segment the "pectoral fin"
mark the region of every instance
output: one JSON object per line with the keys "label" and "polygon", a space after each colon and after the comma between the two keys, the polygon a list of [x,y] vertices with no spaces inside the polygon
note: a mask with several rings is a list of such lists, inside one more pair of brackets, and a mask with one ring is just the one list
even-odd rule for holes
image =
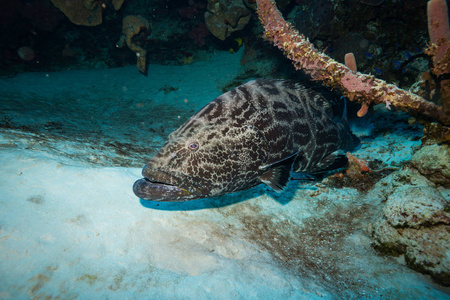
{"label": "pectoral fin", "polygon": [[289,166],[285,165],[286,166],[280,166],[276,168],[268,170],[259,177],[260,180],[271,188],[275,191],[277,192],[281,192],[287,184],[290,178],[290,170]]}
{"label": "pectoral fin", "polygon": [[292,169],[293,164],[297,155],[300,152],[296,152],[288,157],[268,165],[262,166],[259,168],[266,171],[259,177],[261,181],[277,192],[281,192],[287,184],[290,178],[290,174]]}

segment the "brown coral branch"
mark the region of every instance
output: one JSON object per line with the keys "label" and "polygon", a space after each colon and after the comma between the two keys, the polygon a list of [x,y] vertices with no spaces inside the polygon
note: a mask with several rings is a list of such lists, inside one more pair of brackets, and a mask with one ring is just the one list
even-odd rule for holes
{"label": "brown coral branch", "polygon": [[123,20],[122,31],[122,35],[119,41],[116,46],[120,48],[126,44],[130,50],[136,53],[137,59],[137,66],[140,72],[147,75],[147,67],[146,58],[147,52],[145,48],[135,43],[134,38],[142,33],[147,37],[151,31],[151,27],[149,21],[145,18],[140,15],[128,15]]}
{"label": "brown coral branch", "polygon": [[[71,22],[78,25],[89,26],[96,26],[102,23],[102,12],[106,7],[105,1],[93,0],[51,0],[51,2],[67,16]],[[119,10],[125,0],[111,0],[115,10]]]}
{"label": "brown coral branch", "polygon": [[269,0],[256,0],[258,5],[257,13],[262,24],[265,30],[265,37],[284,52],[285,56],[292,60],[294,66],[297,70],[301,69],[312,77],[313,80],[322,81],[323,84],[330,87],[340,89],[346,97],[361,104],[372,103],[376,104],[381,103],[403,110],[419,113],[437,120],[446,125],[450,125],[450,115],[446,115],[440,107],[432,103],[413,93],[406,91],[373,76],[352,71],[351,69],[320,52],[302,35],[289,23],[284,20],[280,12],[273,1]]}

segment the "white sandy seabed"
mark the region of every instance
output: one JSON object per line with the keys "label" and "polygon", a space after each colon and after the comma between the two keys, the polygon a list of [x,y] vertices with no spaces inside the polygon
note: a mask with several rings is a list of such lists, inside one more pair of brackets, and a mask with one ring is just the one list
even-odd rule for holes
{"label": "white sandy seabed", "polygon": [[[448,291],[432,283],[428,277],[411,270],[396,259],[380,255],[373,249],[364,229],[370,218],[367,208],[380,200],[351,188],[335,188],[319,182],[303,184],[292,182],[285,193],[277,194],[262,186],[246,191],[218,198],[163,204],[141,201],[132,192],[132,183],[140,177],[141,167],[162,144],[166,136],[203,105],[222,93],[218,88],[232,80],[239,71],[239,55],[213,53],[208,60],[184,66],[150,65],[148,78],[140,75],[134,66],[119,69],[22,74],[12,78],[0,80],[0,115],[5,125],[0,132],[0,299],[70,299],[320,299],[449,299]],[[388,165],[396,165],[410,159],[414,148],[420,145],[420,129],[411,127],[404,118],[394,127],[385,123],[397,113],[388,112],[381,125],[372,120],[354,125],[355,132],[363,138],[363,145],[354,155],[364,159],[378,159]]]}

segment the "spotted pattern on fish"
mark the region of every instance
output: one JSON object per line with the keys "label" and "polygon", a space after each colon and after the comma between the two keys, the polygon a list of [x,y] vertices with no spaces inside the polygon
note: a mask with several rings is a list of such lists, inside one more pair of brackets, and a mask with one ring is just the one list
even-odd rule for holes
{"label": "spotted pattern on fish", "polygon": [[351,133],[346,122],[336,121],[330,101],[321,94],[294,81],[267,79],[257,79],[240,86],[220,96],[208,104],[170,135],[161,149],[142,170],[144,178],[136,181],[133,188],[136,195],[142,199],[158,201],[183,201],[221,195],[247,189],[264,182],[276,191],[281,191],[289,179],[291,170],[298,173],[321,173],[347,163],[338,150],[351,151],[360,141]]}

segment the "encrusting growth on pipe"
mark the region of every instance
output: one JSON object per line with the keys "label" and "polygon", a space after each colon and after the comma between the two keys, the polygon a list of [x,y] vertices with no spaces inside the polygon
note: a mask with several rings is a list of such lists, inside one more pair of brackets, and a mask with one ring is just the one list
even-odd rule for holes
{"label": "encrusting growth on pipe", "polygon": [[[388,83],[371,75],[360,73],[336,61],[325,54],[318,51],[308,39],[297,31],[292,25],[284,20],[274,1],[270,0],[256,0],[258,5],[257,13],[265,31],[265,38],[273,43],[292,61],[297,70],[302,70],[311,76],[312,80],[320,81],[325,85],[332,88],[338,88],[349,100],[358,102],[367,107],[371,103],[376,104],[383,103],[388,106],[407,111],[411,111],[434,119],[445,125],[450,125],[450,113],[444,112],[445,103],[442,107],[426,100],[418,95],[400,88],[393,84]],[[450,53],[447,47],[445,58],[447,66],[449,66]],[[433,22],[446,22],[444,20]]]}

